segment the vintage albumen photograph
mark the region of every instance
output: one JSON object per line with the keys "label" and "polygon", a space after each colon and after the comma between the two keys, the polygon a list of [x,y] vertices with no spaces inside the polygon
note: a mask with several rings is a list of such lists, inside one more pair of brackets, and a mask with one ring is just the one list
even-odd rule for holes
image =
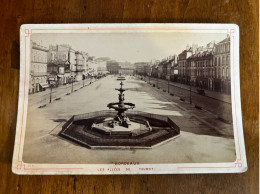
{"label": "vintage albumen photograph", "polygon": [[234,162],[236,157],[232,119],[230,68],[230,39],[229,34],[161,32],[147,33],[128,33],[48,34],[32,34],[30,42],[30,69],[28,107],[23,155],[23,161],[27,163],[71,163],[98,164],[122,162],[135,162],[147,164],[166,163],[201,163]]}

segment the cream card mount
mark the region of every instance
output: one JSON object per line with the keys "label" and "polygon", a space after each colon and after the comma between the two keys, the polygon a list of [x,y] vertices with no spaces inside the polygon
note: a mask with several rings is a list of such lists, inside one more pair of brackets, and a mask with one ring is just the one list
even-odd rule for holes
{"label": "cream card mount", "polygon": [[240,173],[247,170],[241,111],[239,67],[239,27],[234,24],[27,24],[20,27],[20,79],[16,134],[13,157],[12,169],[15,174],[175,174],[200,173]]}

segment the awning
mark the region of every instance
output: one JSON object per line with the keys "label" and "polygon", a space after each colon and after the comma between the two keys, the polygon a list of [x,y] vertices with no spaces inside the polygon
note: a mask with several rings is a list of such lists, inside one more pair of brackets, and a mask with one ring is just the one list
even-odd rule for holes
{"label": "awning", "polygon": [[49,86],[49,84],[47,83],[40,83],[40,86],[43,88],[48,88]]}
{"label": "awning", "polygon": [[98,71],[98,73],[105,74],[109,73],[109,71]]}

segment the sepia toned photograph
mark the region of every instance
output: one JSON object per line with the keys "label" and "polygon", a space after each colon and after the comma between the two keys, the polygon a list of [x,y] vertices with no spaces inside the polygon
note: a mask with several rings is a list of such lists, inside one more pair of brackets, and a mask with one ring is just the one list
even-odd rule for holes
{"label": "sepia toned photograph", "polygon": [[232,33],[204,31],[195,32],[191,31],[150,31],[124,32],[118,31],[100,32],[94,31],[89,33],[31,33],[27,58],[29,65],[26,90],[28,98],[26,124],[22,149],[22,162],[29,164],[111,164],[115,166],[149,164],[234,163],[238,157],[236,148],[232,109],[232,71],[231,63],[232,53],[231,37]]}

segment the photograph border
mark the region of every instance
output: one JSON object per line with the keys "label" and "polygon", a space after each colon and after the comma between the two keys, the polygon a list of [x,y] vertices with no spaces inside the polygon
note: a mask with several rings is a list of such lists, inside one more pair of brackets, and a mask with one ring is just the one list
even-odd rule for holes
{"label": "photograph border", "polygon": [[[214,173],[240,173],[247,171],[247,165],[243,133],[241,107],[239,65],[239,27],[235,24],[165,24],[167,23],[157,24],[152,23],[150,24],[104,24],[26,24],[21,26],[20,31],[20,73],[19,96],[16,131],[13,158],[12,167],[12,171],[17,174],[169,174]],[[22,160],[23,148],[25,136],[28,101],[29,79],[30,53],[30,35],[38,33],[94,33],[96,32],[100,33],[133,32],[178,32],[201,33],[225,33],[230,35],[231,85],[232,110],[234,137],[236,153],[236,159],[234,162],[222,163],[183,163],[161,164],[128,164],[124,165],[108,164],[44,164],[24,163]],[[120,167],[120,171],[115,170]]]}

